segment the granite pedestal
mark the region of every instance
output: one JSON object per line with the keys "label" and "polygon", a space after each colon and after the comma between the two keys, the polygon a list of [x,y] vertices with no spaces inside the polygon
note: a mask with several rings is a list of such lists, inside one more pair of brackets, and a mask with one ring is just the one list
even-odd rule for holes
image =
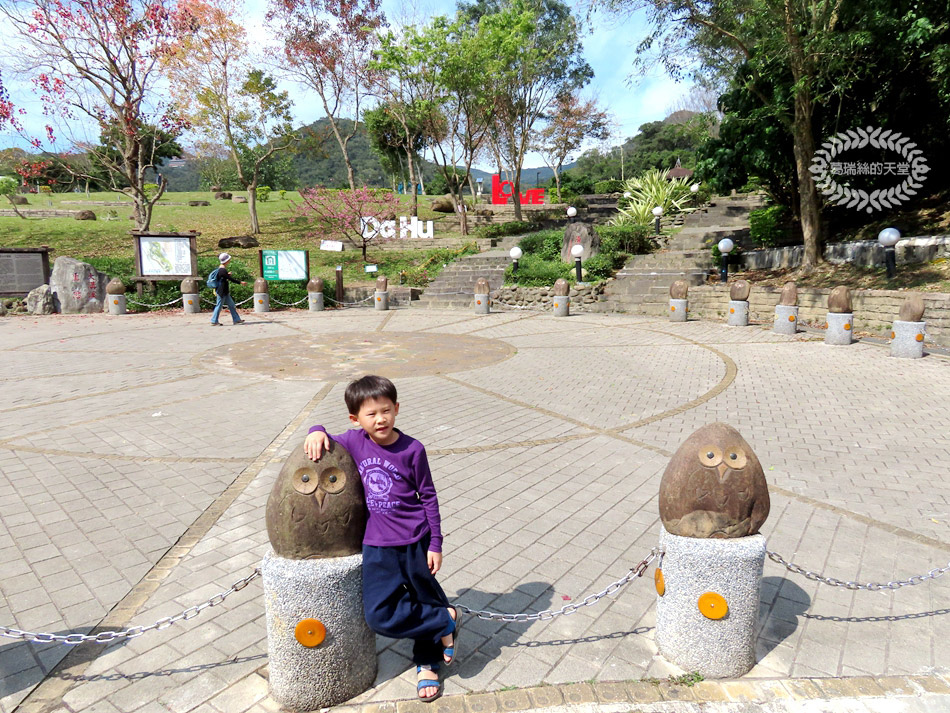
{"label": "granite pedestal", "polygon": [[324,309],[324,294],[321,292],[308,292],[308,307],[310,312],[322,312]]}
{"label": "granite pedestal", "polygon": [[374,291],[374,305],[376,310],[386,311],[389,307],[389,295],[388,291]]}
{"label": "granite pedestal", "polygon": [[183,312],[187,314],[195,314],[201,311],[199,294],[195,293],[182,294]]}
{"label": "granite pedestal", "polygon": [[107,301],[108,313],[111,315],[125,315],[127,312],[127,299],[125,294],[107,294],[106,297]]}
{"label": "granite pedestal", "polygon": [[799,307],[794,305],[782,305],[780,304],[775,306],[775,315],[773,327],[773,331],[780,334],[793,335],[797,333],[797,328]]}
{"label": "granite pedestal", "polygon": [[913,322],[896,320],[893,324],[893,336],[891,344],[891,356],[903,358],[922,358],[924,351],[925,321]]}
{"label": "granite pedestal", "polygon": [[749,322],[749,302],[745,300],[730,300],[729,305],[729,310],[727,322],[728,326],[748,326]]}
{"label": "granite pedestal", "polygon": [[254,313],[266,313],[270,311],[269,304],[269,293],[254,293],[253,297]]}
{"label": "granite pedestal", "polygon": [[476,294],[474,296],[474,310],[475,314],[490,314],[490,296],[487,294]]}
{"label": "granite pedestal", "polygon": [[[755,666],[755,647],[759,608],[759,593],[766,550],[766,539],[761,535],[722,539],[682,537],[671,534],[661,526],[660,545],[665,551],[661,561],[664,594],[657,596],[655,641],[661,655],[688,672],[697,671],[707,678],[728,678],[742,676]],[[708,614],[722,618],[709,618]]]}
{"label": "granite pedestal", "polygon": [[562,295],[557,295],[552,297],[554,317],[565,317],[570,315],[570,296]]}
{"label": "granite pedestal", "polygon": [[[271,695],[280,705],[295,711],[309,711],[336,705],[355,697],[373,685],[377,671],[375,636],[365,623],[362,606],[362,555],[325,559],[293,560],[279,557],[271,552],[265,556],[261,567],[265,602],[269,661],[269,682]],[[295,635],[297,624],[306,619],[318,619],[326,629],[326,639],[314,646],[304,646]]]}
{"label": "granite pedestal", "polygon": [[687,321],[688,313],[688,299],[674,299],[670,298],[670,305],[669,320],[672,322],[683,322]]}
{"label": "granite pedestal", "polygon": [[827,315],[827,328],[825,336],[825,343],[831,345],[850,345],[852,341],[853,313],[835,313],[829,312]]}

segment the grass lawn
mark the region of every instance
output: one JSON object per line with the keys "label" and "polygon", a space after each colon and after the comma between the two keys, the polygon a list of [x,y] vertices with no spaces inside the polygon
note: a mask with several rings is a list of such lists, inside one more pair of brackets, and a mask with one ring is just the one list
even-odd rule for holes
{"label": "grass lawn", "polygon": [[[73,217],[37,218],[0,217],[0,247],[34,247],[45,245],[53,249],[53,257],[66,256],[95,263],[101,269],[132,273],[133,263],[131,204],[127,197],[117,193],[91,193],[88,199],[81,193],[58,193],[49,195],[29,194],[29,206],[19,206],[21,210],[52,208],[66,210],[92,209],[97,215],[97,221],[76,221]],[[300,202],[299,192],[288,192],[283,200],[274,191],[268,201],[256,204],[262,232],[257,237],[262,249],[310,249],[312,274],[332,281],[336,266],[343,264],[345,283],[372,282],[374,277],[365,274],[359,249],[347,244],[343,253],[319,251],[320,238],[335,236],[314,234],[312,226],[293,218],[292,204]],[[202,234],[197,238],[199,258],[214,259],[220,251],[218,241],[223,238],[248,234],[250,225],[248,205],[228,201],[215,201],[209,192],[167,193],[155,207],[150,230],[181,232],[195,230]],[[452,251],[410,250],[402,251],[378,250],[369,245],[368,258],[380,264],[379,271],[398,284],[399,271],[415,269],[421,279],[432,279]],[[452,217],[430,211],[431,196],[419,196],[419,216],[420,220],[435,220],[434,235],[438,238],[461,238],[459,231],[440,226],[452,221]],[[228,249],[234,258],[234,265],[244,267],[250,275],[257,275],[257,249]],[[125,201],[129,206],[91,205],[95,201]],[[207,207],[190,207],[187,202],[206,199],[212,204]],[[409,215],[410,196],[400,196],[405,215]],[[0,207],[7,208],[5,200],[0,200]]]}

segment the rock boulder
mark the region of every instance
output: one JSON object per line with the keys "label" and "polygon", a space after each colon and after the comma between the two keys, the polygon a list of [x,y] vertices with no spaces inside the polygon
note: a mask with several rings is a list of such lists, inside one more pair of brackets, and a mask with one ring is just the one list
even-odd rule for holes
{"label": "rock boulder", "polygon": [[224,249],[233,248],[254,248],[259,247],[259,243],[257,239],[252,236],[235,236],[233,237],[224,238],[218,241],[218,247]]}
{"label": "rock boulder", "polygon": [[592,225],[578,221],[570,224],[566,228],[562,244],[561,259],[566,262],[573,264],[575,259],[571,254],[571,248],[576,244],[581,244],[584,248],[582,259],[587,259],[599,253],[600,239]]}
{"label": "rock boulder", "polygon": [[49,285],[44,284],[37,287],[30,291],[27,297],[27,307],[30,314],[39,315],[55,314],[55,308],[53,294]]}
{"label": "rock boulder", "polygon": [[66,313],[88,313],[101,312],[105,303],[106,285],[110,278],[88,264],[68,257],[57,257],[54,263],[50,280],[50,287],[54,297],[54,304],[57,312]]}
{"label": "rock boulder", "polygon": [[96,215],[93,211],[89,210],[79,210],[75,215],[75,220],[79,221],[96,220]]}

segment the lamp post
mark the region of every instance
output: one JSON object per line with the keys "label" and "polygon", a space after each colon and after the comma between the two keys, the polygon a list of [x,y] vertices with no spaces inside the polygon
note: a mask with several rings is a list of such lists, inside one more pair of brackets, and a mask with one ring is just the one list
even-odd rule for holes
{"label": "lamp post", "polygon": [[536,171],[536,177],[535,188],[538,188],[539,186],[539,177],[540,171]]}
{"label": "lamp post", "polygon": [[517,246],[511,248],[509,254],[513,261],[513,274],[516,275],[518,268],[518,263],[519,259],[523,256],[523,251]]}
{"label": "lamp post", "polygon": [[480,200],[483,190],[483,178],[476,178],[477,190],[477,199],[475,200]]}
{"label": "lamp post", "polygon": [[878,242],[884,248],[885,254],[886,277],[890,279],[896,276],[896,253],[895,246],[901,236],[900,231],[895,228],[891,227],[881,231],[878,236]]}
{"label": "lamp post", "polygon": [[651,211],[655,218],[655,232],[658,236],[660,233],[660,219],[664,212],[662,206],[657,206]]}
{"label": "lamp post", "polygon": [[700,183],[695,183],[690,186],[690,190],[692,195],[692,201],[695,206],[696,200],[700,187]]}
{"label": "lamp post", "polygon": [[718,242],[718,248],[721,254],[721,258],[720,279],[721,283],[726,283],[728,279],[728,258],[734,247],[734,243],[730,238],[725,238]]}
{"label": "lamp post", "polygon": [[571,254],[575,259],[576,280],[578,284],[582,282],[582,271],[581,260],[584,248],[582,244],[576,243],[571,248]]}
{"label": "lamp post", "polygon": [[573,223],[574,219],[577,214],[577,209],[573,206],[569,206],[566,211],[569,221],[569,223]]}

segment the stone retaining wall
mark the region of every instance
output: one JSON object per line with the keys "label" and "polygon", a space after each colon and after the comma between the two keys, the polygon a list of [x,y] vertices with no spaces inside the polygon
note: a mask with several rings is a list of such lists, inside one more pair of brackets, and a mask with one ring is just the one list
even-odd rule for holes
{"label": "stone retaining wall", "polygon": [[[69,217],[73,217],[81,211],[48,209],[23,209],[21,208],[18,213],[23,216],[35,218]],[[12,210],[0,210],[0,217],[17,217],[17,213]]]}
{"label": "stone retaining wall", "polygon": [[[855,329],[890,338],[892,322],[897,319],[901,305],[911,292],[884,290],[852,290]],[[690,287],[688,294],[690,316],[695,318],[724,321],[728,311],[729,285],[710,286]],[[919,293],[924,300],[927,341],[950,347],[950,293]],[[829,289],[798,287],[800,309],[799,316],[800,321],[807,324],[824,325],[826,318]],[[750,321],[770,323],[774,320],[774,309],[780,297],[781,289],[753,285],[750,297]]]}
{"label": "stone retaining wall", "polygon": [[[913,237],[900,240],[895,247],[897,264],[923,263],[942,258],[950,258],[950,236],[946,235]],[[825,260],[834,264],[850,263],[866,267],[882,266],[884,262],[884,250],[876,240],[845,242],[826,245],[823,254]],[[795,268],[801,264],[805,246],[797,245],[788,247],[745,251],[738,257],[744,269],[766,269]]]}
{"label": "stone retaining wall", "polygon": [[[552,309],[553,288],[505,286],[500,288],[492,293],[492,298],[496,304],[518,307],[524,307],[538,309]],[[588,311],[587,306],[598,301],[603,294],[606,283],[602,282],[596,284],[570,288],[571,303],[570,308],[572,312],[581,312]]]}

